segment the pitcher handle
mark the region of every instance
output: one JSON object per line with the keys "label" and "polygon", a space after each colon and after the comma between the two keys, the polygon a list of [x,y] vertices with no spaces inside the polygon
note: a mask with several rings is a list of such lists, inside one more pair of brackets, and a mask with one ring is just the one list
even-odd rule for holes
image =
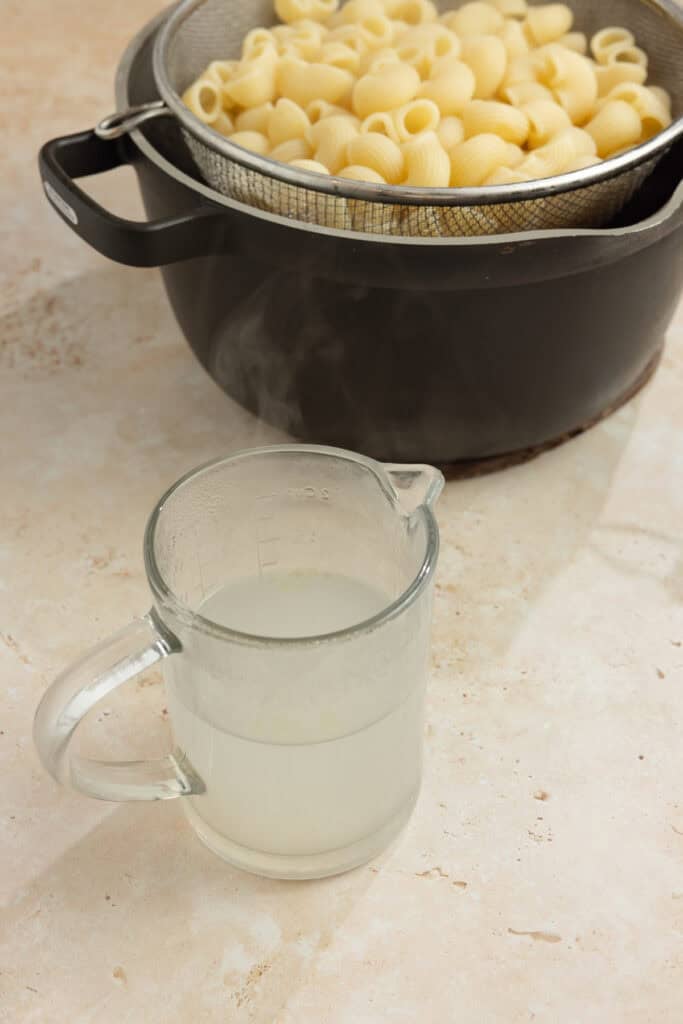
{"label": "pitcher handle", "polygon": [[203,792],[205,787],[185,757],[177,751],[155,760],[116,762],[107,762],[82,757],[70,751],[71,740],[79,724],[88,711],[120,685],[164,658],[182,650],[179,641],[163,627],[152,610],[148,615],[135,620],[100,644],[62,673],[51,685],[41,700],[35,715],[33,734],[36,747],[44,766],[57,781],[98,799],[120,801],[169,799]]}

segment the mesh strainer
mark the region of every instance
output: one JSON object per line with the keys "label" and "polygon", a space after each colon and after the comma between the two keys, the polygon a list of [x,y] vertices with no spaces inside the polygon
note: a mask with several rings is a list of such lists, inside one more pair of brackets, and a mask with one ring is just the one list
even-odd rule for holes
{"label": "mesh strainer", "polygon": [[[553,228],[599,227],[611,221],[683,130],[683,75],[683,10],[675,0],[571,0],[577,28],[590,34],[607,25],[619,24],[629,28],[650,57],[649,79],[671,92],[675,121],[669,128],[639,147],[595,166],[551,178],[511,185],[463,189],[436,189],[380,185],[314,174],[249,152],[207,127],[189,111],[179,97],[212,59],[239,57],[242,39],[251,28],[275,22],[271,0],[182,0],[160,31],[154,49],[154,74],[162,101],[141,116],[172,114],[179,119],[184,139],[203,177],[214,190],[258,209],[326,227],[381,234],[424,237],[484,235]],[[140,119],[123,114],[101,126],[104,136],[132,128]],[[440,9],[458,6],[451,0],[436,0]]]}

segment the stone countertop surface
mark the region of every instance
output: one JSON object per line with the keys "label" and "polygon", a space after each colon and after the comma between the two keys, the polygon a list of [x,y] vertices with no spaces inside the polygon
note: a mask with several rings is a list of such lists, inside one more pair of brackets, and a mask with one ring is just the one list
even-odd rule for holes
{"label": "stone countertop surface", "polygon": [[[444,1024],[679,1024],[683,989],[683,319],[679,310],[658,375],[640,396],[595,429],[529,464],[488,477],[449,484],[438,507],[443,544],[437,584],[425,784],[416,812],[401,840],[378,861],[341,877],[313,883],[279,883],[242,874],[217,859],[195,840],[178,803],[118,805],[92,801],[59,788],[40,767],[31,740],[32,712],[49,682],[74,657],[149,606],[140,542],[147,513],[166,486],[193,465],[241,446],[280,438],[225,397],[196,363],[169,311],[158,272],[127,269],[105,261],[71,234],[43,199],[35,166],[37,146],[49,137],[87,127],[112,109],[112,71],[129,37],[155,12],[156,0],[84,3],[4,0],[1,118],[10,141],[1,158],[2,192],[0,325],[2,492],[0,504],[0,1021],[15,1024],[177,1024],[267,1022],[282,1024]],[[108,756],[157,755],[166,749],[168,726],[159,674],[151,672],[100,707],[91,734]],[[133,216],[141,211],[132,172],[116,171],[92,186],[110,207]]]}

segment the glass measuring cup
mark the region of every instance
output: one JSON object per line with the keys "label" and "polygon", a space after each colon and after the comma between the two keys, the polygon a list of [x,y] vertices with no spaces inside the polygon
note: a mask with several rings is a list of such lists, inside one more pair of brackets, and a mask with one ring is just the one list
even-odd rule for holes
{"label": "glass measuring cup", "polygon": [[[205,844],[229,862],[256,873],[283,878],[317,878],[352,868],[377,854],[407,822],[418,795],[421,773],[424,692],[428,665],[433,581],[440,539],[432,508],[444,484],[440,471],[428,466],[383,465],[355,453],[320,446],[282,445],[243,451],[193,470],[171,487],[153,510],[144,538],[145,569],[154,597],[153,609],[88,654],[52,683],[35,713],[34,740],[43,763],[58,781],[104,800],[149,800],[181,797],[190,822]],[[175,748],[161,760],[112,763],[83,758],[70,749],[71,738],[83,716],[114,688],[160,660],[162,664]]]}

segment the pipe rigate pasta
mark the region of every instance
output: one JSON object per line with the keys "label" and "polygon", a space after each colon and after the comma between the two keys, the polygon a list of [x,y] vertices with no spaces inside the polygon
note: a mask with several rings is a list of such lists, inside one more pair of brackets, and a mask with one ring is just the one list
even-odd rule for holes
{"label": "pipe rigate pasta", "polygon": [[392,115],[399,140],[405,142],[425,132],[433,132],[437,129],[440,118],[439,110],[435,103],[427,99],[415,99],[394,111]]}
{"label": "pipe rigate pasta", "polygon": [[640,64],[614,63],[609,65],[598,65],[595,69],[596,78],[598,85],[598,99],[606,96],[615,86],[628,82],[643,84],[647,77],[647,69]]}
{"label": "pipe rigate pasta", "polygon": [[455,145],[464,140],[464,128],[462,120],[454,115],[441,118],[437,131],[438,138],[445,150],[448,151]]}
{"label": "pipe rigate pasta", "polygon": [[528,10],[528,6],[526,0],[490,0],[491,4],[506,18],[523,19],[525,18]]}
{"label": "pipe rigate pasta", "polygon": [[289,165],[316,173],[320,173],[328,175],[330,173],[327,167],[318,161],[307,159],[294,159],[289,161]]}
{"label": "pipe rigate pasta", "polygon": [[585,33],[574,31],[566,34],[559,38],[558,43],[575,52],[585,55],[588,53],[588,39]]}
{"label": "pipe rigate pasta", "polygon": [[234,117],[234,121],[235,129],[239,131],[255,131],[267,134],[270,117],[274,109],[274,105],[271,101],[257,106],[249,108],[242,111]]}
{"label": "pipe rigate pasta", "polygon": [[290,163],[295,159],[307,159],[311,157],[312,153],[312,148],[309,142],[303,137],[295,137],[283,141],[269,151],[268,155],[271,159],[286,163]]}
{"label": "pipe rigate pasta", "polygon": [[527,56],[531,48],[522,24],[518,20],[512,19],[507,19],[504,23],[503,28],[498,34],[506,50],[508,61],[521,57]]}
{"label": "pipe rigate pasta", "polygon": [[586,122],[594,108],[598,94],[597,81],[592,63],[585,57],[558,44],[550,44],[538,50],[534,62],[539,81],[549,87],[560,104],[564,107],[575,124],[580,125]]}
{"label": "pipe rigate pasta", "polygon": [[529,128],[527,141],[529,148],[533,149],[543,145],[552,137],[571,126],[571,120],[565,109],[551,99],[537,99],[522,105],[521,109],[528,119]]}
{"label": "pipe rigate pasta", "polygon": [[255,131],[237,131],[231,137],[234,142],[244,148],[261,155],[266,155],[270,147],[268,138],[265,134]]}
{"label": "pipe rigate pasta", "polygon": [[338,176],[347,179],[359,181],[366,181],[378,184],[385,184],[386,182],[382,175],[372,168],[362,165],[349,165],[338,172]]}
{"label": "pipe rigate pasta", "polygon": [[362,77],[355,84],[352,96],[352,109],[362,119],[373,113],[387,111],[403,106],[416,95],[420,86],[420,77],[413,67],[403,64],[390,64],[379,71]]}
{"label": "pipe rigate pasta", "polygon": [[377,112],[366,117],[361,124],[360,129],[360,133],[375,132],[385,135],[393,141],[397,143],[401,141],[398,135],[393,117],[390,112]]}
{"label": "pipe rigate pasta", "polygon": [[638,142],[642,131],[641,118],[634,106],[624,100],[618,99],[611,99],[606,102],[586,126],[586,130],[592,137],[596,145],[598,157],[604,158]]}
{"label": "pipe rigate pasta", "polygon": [[633,45],[635,42],[635,37],[629,30],[622,27],[607,27],[593,34],[590,44],[590,49],[593,56],[598,63],[606,63],[606,55],[609,50],[615,43],[620,44]]}
{"label": "pipe rigate pasta", "polygon": [[340,116],[335,116],[319,121],[310,128],[309,138],[314,149],[314,159],[328,167],[331,173],[335,173],[347,164],[347,145],[358,133],[358,128],[350,119]]}
{"label": "pipe rigate pasta", "polygon": [[462,43],[461,57],[469,65],[475,76],[475,98],[482,99],[491,98],[496,92],[504,78],[508,60],[507,52],[500,37],[489,35],[466,37]]}
{"label": "pipe rigate pasta", "polygon": [[467,104],[462,112],[462,119],[466,138],[486,133],[491,133],[497,135],[506,141],[521,145],[526,141],[529,133],[529,120],[525,112],[502,102],[491,100],[473,100]]}
{"label": "pipe rigate pasta", "polygon": [[402,181],[404,169],[404,157],[399,145],[385,135],[378,133],[360,133],[349,141],[347,148],[347,155],[350,162],[354,165],[359,165],[369,167],[381,175],[385,182],[396,185]]}
{"label": "pipe rigate pasta", "polygon": [[429,99],[436,104],[442,117],[460,114],[472,98],[475,90],[475,80],[473,72],[468,65],[455,58],[434,77],[422,83],[417,95],[421,98]]}
{"label": "pipe rigate pasta", "polygon": [[535,46],[539,46],[556,41],[571,30],[573,22],[573,15],[571,10],[567,5],[560,3],[554,3],[535,6],[528,7],[525,25],[531,40]]}
{"label": "pipe rigate pasta", "polygon": [[451,170],[450,159],[433,131],[426,131],[404,144],[402,148],[405,161],[405,184],[417,187],[443,188],[449,185]]}
{"label": "pipe rigate pasta", "polygon": [[442,16],[442,22],[460,37],[492,34],[496,34],[502,29],[504,22],[504,16],[498,9],[489,3],[481,0],[471,0],[452,12]]}
{"label": "pipe rigate pasta", "polygon": [[185,103],[195,116],[205,123],[210,124],[217,119],[222,109],[221,95],[222,91],[220,86],[213,80],[208,78],[200,78],[187,89],[183,97]]}
{"label": "pipe rigate pasta", "polygon": [[507,144],[497,135],[487,133],[476,136],[457,145],[450,150],[451,173],[450,184],[455,187],[477,187],[499,166],[503,166],[508,155]]}

